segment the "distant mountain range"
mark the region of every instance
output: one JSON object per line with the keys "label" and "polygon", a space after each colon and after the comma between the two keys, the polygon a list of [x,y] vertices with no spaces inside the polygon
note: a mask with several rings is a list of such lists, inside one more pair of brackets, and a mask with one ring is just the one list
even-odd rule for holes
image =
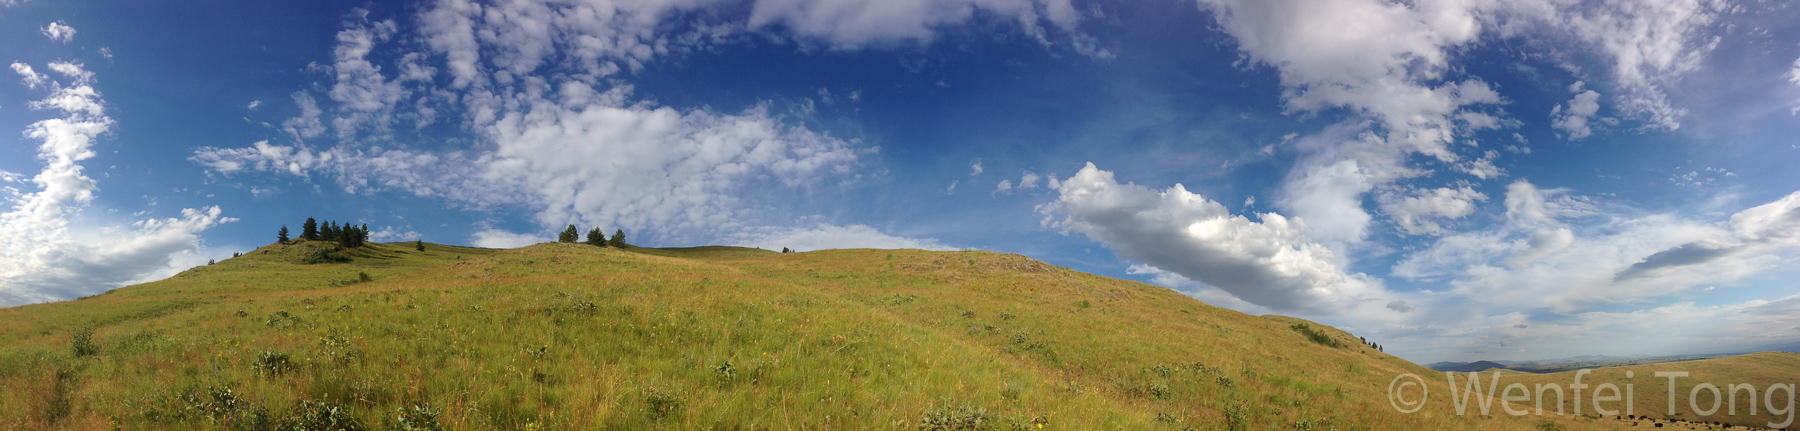
{"label": "distant mountain range", "polygon": [[1496,368],[1503,369],[1508,369],[1507,365],[1491,361],[1461,362],[1449,362],[1445,361],[1426,365],[1426,367],[1436,371],[1445,372],[1463,372],[1482,371]]}

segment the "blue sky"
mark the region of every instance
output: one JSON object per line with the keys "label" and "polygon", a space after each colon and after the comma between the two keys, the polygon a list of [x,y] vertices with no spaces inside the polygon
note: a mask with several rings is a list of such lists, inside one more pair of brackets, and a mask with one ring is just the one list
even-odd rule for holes
{"label": "blue sky", "polygon": [[721,244],[809,250],[846,247],[976,249],[1022,254],[1075,269],[1168,286],[1224,308],[1305,317],[1348,329],[1414,361],[1730,352],[1800,344],[1800,138],[1800,9],[1782,2],[1489,0],[1377,1],[768,0],[420,2],[123,2],[0,0],[0,61],[11,65],[0,92],[0,162],[0,305],[64,300],[153,279],[272,242],[275,229],[312,217],[368,223],[378,240],[513,247],[551,239],[565,224],[625,230],[634,243],[652,246]]}

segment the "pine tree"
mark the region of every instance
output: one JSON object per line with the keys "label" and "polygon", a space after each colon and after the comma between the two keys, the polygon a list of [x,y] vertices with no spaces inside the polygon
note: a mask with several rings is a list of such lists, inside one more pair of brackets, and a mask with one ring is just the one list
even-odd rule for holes
{"label": "pine tree", "polygon": [[320,229],[320,239],[326,241],[336,241],[339,233],[335,222],[327,220]]}
{"label": "pine tree", "polygon": [[288,228],[284,224],[278,232],[278,243],[285,245],[289,243],[290,241]]}
{"label": "pine tree", "polygon": [[586,243],[590,245],[605,247],[606,245],[606,237],[598,227],[593,227],[586,235]]}
{"label": "pine tree", "polygon": [[416,240],[415,246],[416,250],[420,252],[424,252],[425,251],[425,247],[423,245],[422,240],[418,240],[417,242]]}
{"label": "pine tree", "polygon": [[579,233],[575,225],[569,224],[566,229],[559,234],[558,241],[562,243],[575,243],[579,238]]}
{"label": "pine tree", "polygon": [[785,247],[784,247],[781,252],[782,253],[791,253],[791,251],[789,248]]}
{"label": "pine tree", "polygon": [[616,230],[614,235],[609,241],[609,245],[616,247],[621,247],[626,245],[625,240],[625,235],[621,229]]}
{"label": "pine tree", "polygon": [[319,240],[319,235],[318,224],[314,218],[310,217],[303,223],[303,230],[301,238],[308,240]]}

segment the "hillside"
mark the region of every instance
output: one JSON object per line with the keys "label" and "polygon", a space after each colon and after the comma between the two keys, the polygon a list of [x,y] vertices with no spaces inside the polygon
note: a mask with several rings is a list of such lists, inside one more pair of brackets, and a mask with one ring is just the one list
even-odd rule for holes
{"label": "hillside", "polygon": [[[1366,347],[1349,333],[1287,316],[1254,316],[1210,306],[1165,288],[1086,274],[1006,253],[899,250],[836,250],[786,254],[743,248],[623,249],[549,243],[506,251],[427,244],[421,253],[410,243],[375,244],[344,253],[352,262],[303,264],[322,244],[271,245],[172,277],[79,300],[0,309],[0,425],[9,429],[316,429],[328,424],[359,424],[369,429],[1148,429],[1338,429],[1619,429],[1631,422],[1570,416],[1552,418],[1454,415],[1441,374]],[[1432,399],[1416,414],[1398,413],[1388,400],[1389,384],[1402,372],[1423,376]],[[1758,368],[1749,374],[1791,375],[1793,369]]]}

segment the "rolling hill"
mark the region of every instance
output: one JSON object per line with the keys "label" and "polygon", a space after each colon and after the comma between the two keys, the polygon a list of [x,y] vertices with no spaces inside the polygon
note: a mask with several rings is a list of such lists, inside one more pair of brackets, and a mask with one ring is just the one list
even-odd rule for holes
{"label": "rolling hill", "polygon": [[[72,301],[0,309],[0,426],[12,429],[833,429],[934,430],[1014,429],[1135,430],[1621,429],[1634,424],[1613,418],[1455,414],[1441,373],[1368,348],[1349,333],[1285,316],[1255,316],[1210,306],[1165,288],[1082,273],[1014,255],[978,251],[832,250],[790,254],[731,247],[656,249],[549,243],[508,250],[391,242],[336,252],[350,262],[317,264],[332,245],[304,241],[270,246],[161,280]],[[1402,373],[1420,376],[1432,398],[1416,413],[1400,413],[1387,395]],[[1782,356],[1730,377],[1794,375]]]}

